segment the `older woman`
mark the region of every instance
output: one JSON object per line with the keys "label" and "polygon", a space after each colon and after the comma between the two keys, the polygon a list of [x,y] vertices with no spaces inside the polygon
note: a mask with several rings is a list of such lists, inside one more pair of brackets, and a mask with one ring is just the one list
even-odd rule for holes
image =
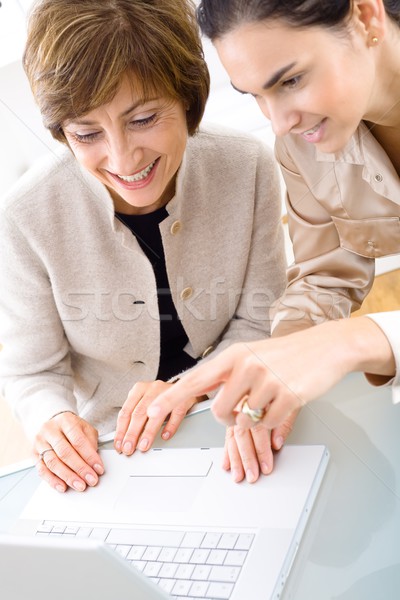
{"label": "older woman", "polygon": [[[262,339],[269,335],[269,307],[283,291],[285,283],[278,180],[270,153],[255,138],[215,128],[198,129],[210,87],[192,6],[184,0],[102,0],[40,0],[30,16],[24,66],[46,127],[66,148],[31,170],[2,202],[0,226],[0,287],[1,388],[31,437],[40,475],[59,491],[95,485],[104,468],[97,450],[97,433],[113,430],[117,421],[116,449],[127,454],[149,447],[163,419],[147,419],[146,411],[154,396],[172,385],[173,378],[237,341]],[[193,397],[172,413],[162,435],[166,439],[173,435],[187,410],[201,398]],[[267,472],[273,468],[268,429],[253,435]]]}

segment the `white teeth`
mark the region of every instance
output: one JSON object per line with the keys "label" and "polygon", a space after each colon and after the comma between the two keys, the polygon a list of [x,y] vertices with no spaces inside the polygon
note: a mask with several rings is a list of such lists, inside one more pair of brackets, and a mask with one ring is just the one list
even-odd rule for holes
{"label": "white teeth", "polygon": [[313,128],[304,132],[304,135],[311,135],[317,131],[320,125],[321,124],[318,124]]}
{"label": "white teeth", "polygon": [[150,172],[154,166],[156,161],[153,161],[153,162],[140,172],[135,174],[135,175],[130,176],[126,176],[118,175],[118,177],[124,181],[129,182],[134,182],[139,181],[145,178]]}

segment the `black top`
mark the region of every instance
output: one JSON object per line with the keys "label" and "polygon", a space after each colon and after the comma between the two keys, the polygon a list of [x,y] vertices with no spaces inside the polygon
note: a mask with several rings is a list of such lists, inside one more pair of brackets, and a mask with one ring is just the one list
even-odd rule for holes
{"label": "black top", "polygon": [[115,214],[131,231],[136,238],[143,251],[151,263],[155,274],[160,318],[160,338],[161,342],[160,355],[160,360],[157,378],[165,381],[184,370],[194,365],[197,361],[188,355],[183,349],[188,342],[188,338],[183,328],[172,299],[166,268],[165,258],[159,225],[168,215],[167,210],[163,207],[151,213],[139,215],[128,215],[119,213]]}

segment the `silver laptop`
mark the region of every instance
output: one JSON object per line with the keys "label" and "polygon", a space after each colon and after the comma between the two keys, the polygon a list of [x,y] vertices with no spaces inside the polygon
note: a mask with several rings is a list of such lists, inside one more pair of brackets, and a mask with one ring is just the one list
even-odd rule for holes
{"label": "silver laptop", "polygon": [[[101,450],[106,472],[98,485],[81,494],[71,491],[60,495],[44,483],[40,484],[17,523],[14,533],[34,536],[34,550],[52,558],[40,562],[42,566],[41,583],[50,563],[64,585],[68,581],[75,594],[80,584],[71,582],[72,569],[86,564],[97,565],[93,570],[101,580],[109,567],[124,589],[126,597],[153,599],[166,597],[241,600],[246,597],[260,599],[279,599],[295,556],[328,462],[328,450],[323,446],[287,446],[277,454],[273,473],[254,484],[233,482],[230,475],[221,468],[223,448],[154,449],[145,454],[137,453],[130,457],[119,455],[113,450]],[[0,559],[0,571],[18,569],[16,562],[18,539],[14,538],[14,553],[9,553],[3,543]],[[70,558],[65,558],[64,542],[79,551],[81,559],[74,552],[74,567]],[[103,598],[91,591],[92,577],[82,598]],[[20,544],[26,555],[30,551],[21,537]],[[117,597],[110,583],[107,587],[113,598]],[[51,600],[43,594],[43,589],[39,587],[41,600]],[[14,600],[25,600],[25,596],[9,596]],[[150,588],[145,591],[146,577]]]}

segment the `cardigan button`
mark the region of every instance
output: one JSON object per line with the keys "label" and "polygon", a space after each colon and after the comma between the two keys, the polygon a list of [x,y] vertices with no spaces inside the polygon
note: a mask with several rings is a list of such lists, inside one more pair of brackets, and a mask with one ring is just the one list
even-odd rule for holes
{"label": "cardigan button", "polygon": [[207,347],[202,354],[202,358],[204,358],[210,354],[214,349],[215,348],[211,345]]}
{"label": "cardigan button", "polygon": [[180,296],[182,300],[187,300],[191,297],[193,293],[193,289],[191,287],[187,287],[182,290]]}
{"label": "cardigan button", "polygon": [[177,220],[171,226],[170,231],[172,235],[177,235],[175,234],[179,233],[182,228],[182,224],[181,221]]}

